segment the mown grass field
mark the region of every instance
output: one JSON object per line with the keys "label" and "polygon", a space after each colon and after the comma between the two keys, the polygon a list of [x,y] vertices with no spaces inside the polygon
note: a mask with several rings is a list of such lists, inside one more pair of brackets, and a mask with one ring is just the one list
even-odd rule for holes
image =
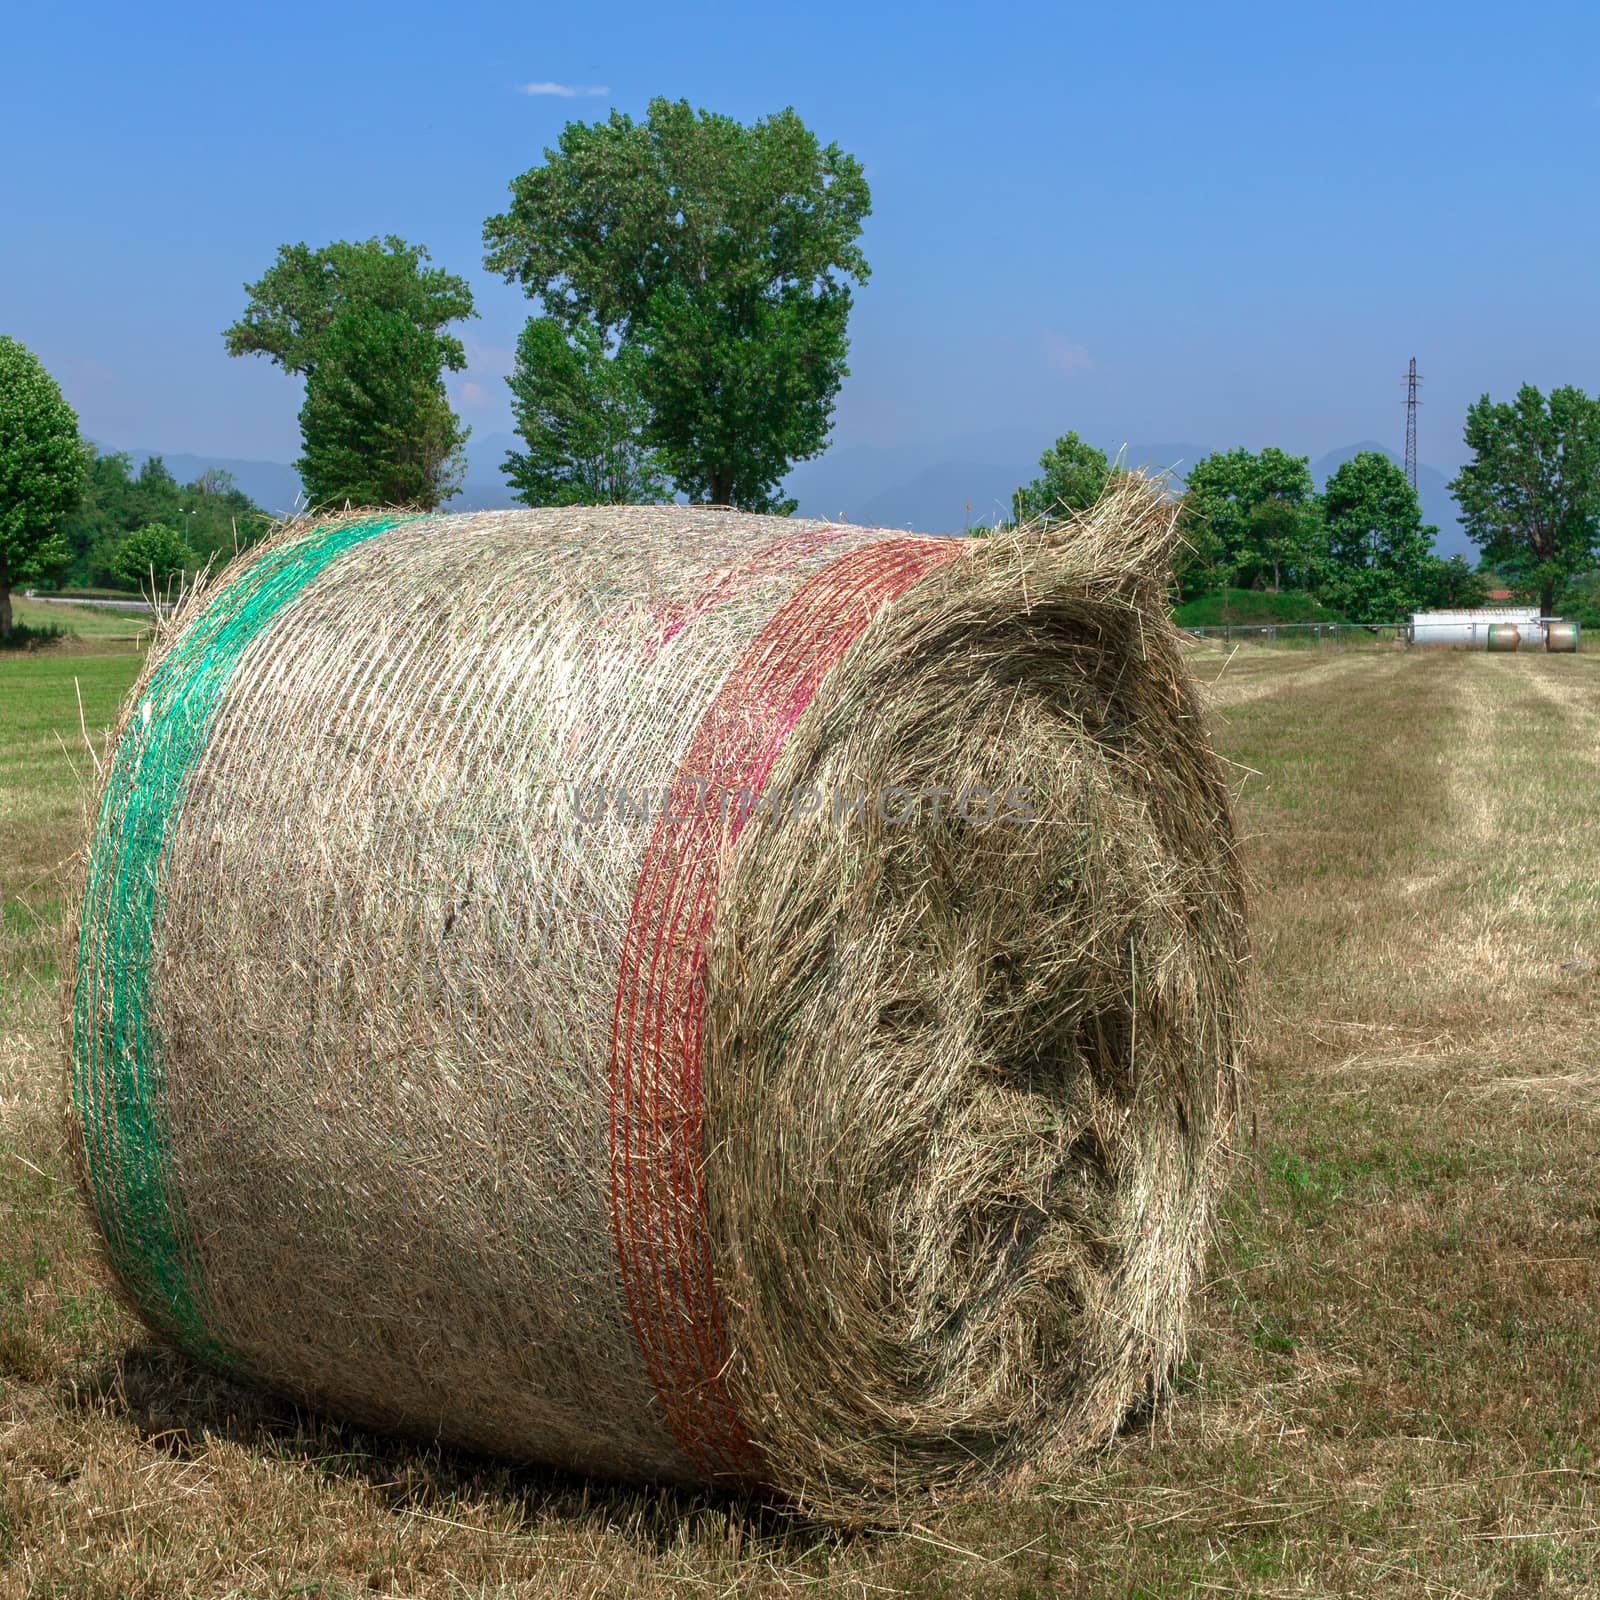
{"label": "mown grass field", "polygon": [[938,1595],[1527,1597],[1600,1594],[1600,657],[1287,651],[1195,652],[1238,783],[1254,891],[1263,1018],[1254,1058],[1254,1137],[1225,1209],[1179,1395],[1093,1460],[1008,1494],[922,1512],[904,1533],[839,1535],[740,1503],[610,1488],[388,1442],[293,1412],[201,1374],[149,1342],[104,1290],[58,1139],[57,963],[64,864],[76,846],[81,786],[92,766],[78,728],[106,724],[137,663],[132,655],[46,653],[0,660],[0,1462],[0,1596]]}
{"label": "mown grass field", "polygon": [[33,631],[58,631],[65,637],[51,646],[67,650],[93,648],[109,643],[122,643],[130,649],[149,635],[152,619],[146,614],[101,606],[42,602],[13,595],[14,623]]}

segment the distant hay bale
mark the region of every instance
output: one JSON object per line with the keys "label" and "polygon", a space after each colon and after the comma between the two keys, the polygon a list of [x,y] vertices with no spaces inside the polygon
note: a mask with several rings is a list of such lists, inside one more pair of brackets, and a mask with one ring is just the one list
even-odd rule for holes
{"label": "distant hay bale", "polygon": [[153,654],[124,711],[88,854],[71,1015],[74,1125],[85,1187],[117,1278],[151,1326],[209,1364],[360,1422],[604,1475],[765,1488],[826,1516],[878,1519],[926,1485],[954,1489],[1100,1442],[1174,1367],[1239,1090],[1243,912],[1228,797],[1163,600],[1172,508],[1135,480],[1070,525],[958,541],[685,507],[519,511],[421,518],[370,513],[285,528],[205,587]]}

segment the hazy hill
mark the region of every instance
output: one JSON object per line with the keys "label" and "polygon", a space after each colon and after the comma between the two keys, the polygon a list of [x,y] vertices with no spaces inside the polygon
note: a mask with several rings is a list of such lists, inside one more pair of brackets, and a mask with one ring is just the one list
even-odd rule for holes
{"label": "hazy hill", "polygon": [[[1031,449],[1013,435],[983,434],[893,447],[845,446],[797,467],[787,479],[787,490],[799,500],[801,514],[927,533],[949,533],[1008,514],[1013,489],[1037,475],[1037,458],[1046,441]],[[189,482],[211,468],[224,468],[257,504],[278,515],[300,503],[300,483],[293,468],[283,463],[166,452],[165,462],[179,482]],[[449,504],[452,510],[494,509],[514,504],[501,472],[503,458],[519,441],[509,433],[476,435],[468,443],[468,469],[462,492]],[[1458,523],[1444,472],[1419,463],[1418,490],[1425,520],[1438,526],[1440,554],[1477,556]],[[1184,469],[1208,451],[1189,441],[1124,447],[1112,440],[1101,445],[1112,455],[1120,449],[1127,464],[1169,471],[1180,485]],[[1337,467],[1362,450],[1375,450],[1398,462],[1393,452],[1368,441],[1341,447],[1313,461],[1310,467],[1319,488]],[[151,452],[127,451],[137,466]]]}

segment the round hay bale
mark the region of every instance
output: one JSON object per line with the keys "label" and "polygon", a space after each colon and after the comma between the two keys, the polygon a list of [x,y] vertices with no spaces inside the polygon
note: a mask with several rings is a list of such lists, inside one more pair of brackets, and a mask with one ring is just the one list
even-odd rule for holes
{"label": "round hay bale", "polygon": [[1545,624],[1545,645],[1547,652],[1558,653],[1574,653],[1579,649],[1580,626],[1577,622],[1552,621]]}
{"label": "round hay bale", "polygon": [[368,513],[287,527],[208,584],[153,653],[123,713],[88,854],[71,1010],[74,1128],[85,1188],[118,1280],[149,1324],[206,1363],[359,1422],[605,1475],[766,1488],[825,1515],[874,1519],[923,1486],[959,1487],[1102,1441],[1177,1361],[1224,1149],[1239,1100],[1243,909],[1227,788],[1164,606],[1172,507],[1134,481],[1069,526],[959,541],[686,507],[516,511],[426,518]]}
{"label": "round hay bale", "polygon": [[1520,630],[1516,624],[1492,623],[1487,626],[1486,647],[1489,653],[1514,653],[1519,649],[1521,638]]}

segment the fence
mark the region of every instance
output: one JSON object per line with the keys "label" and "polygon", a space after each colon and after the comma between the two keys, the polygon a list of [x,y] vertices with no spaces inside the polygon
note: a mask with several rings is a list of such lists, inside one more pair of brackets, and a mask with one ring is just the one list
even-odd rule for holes
{"label": "fence", "polygon": [[1226,624],[1185,627],[1184,631],[1199,639],[1213,639],[1228,643],[1246,642],[1308,648],[1329,646],[1350,647],[1355,646],[1380,647],[1407,643],[1408,626],[1406,622],[1379,624],[1333,623]]}
{"label": "fence", "polygon": [[[1489,629],[1519,628],[1521,651],[1542,651],[1546,648],[1545,628],[1559,619],[1544,618],[1534,622],[1509,623],[1506,619],[1476,620],[1413,624],[1405,621],[1377,624],[1333,623],[1223,624],[1184,627],[1184,631],[1196,638],[1227,643],[1258,643],[1300,648],[1339,647],[1449,646],[1481,650],[1489,647]],[[1583,647],[1576,639],[1564,648],[1571,650]]]}

